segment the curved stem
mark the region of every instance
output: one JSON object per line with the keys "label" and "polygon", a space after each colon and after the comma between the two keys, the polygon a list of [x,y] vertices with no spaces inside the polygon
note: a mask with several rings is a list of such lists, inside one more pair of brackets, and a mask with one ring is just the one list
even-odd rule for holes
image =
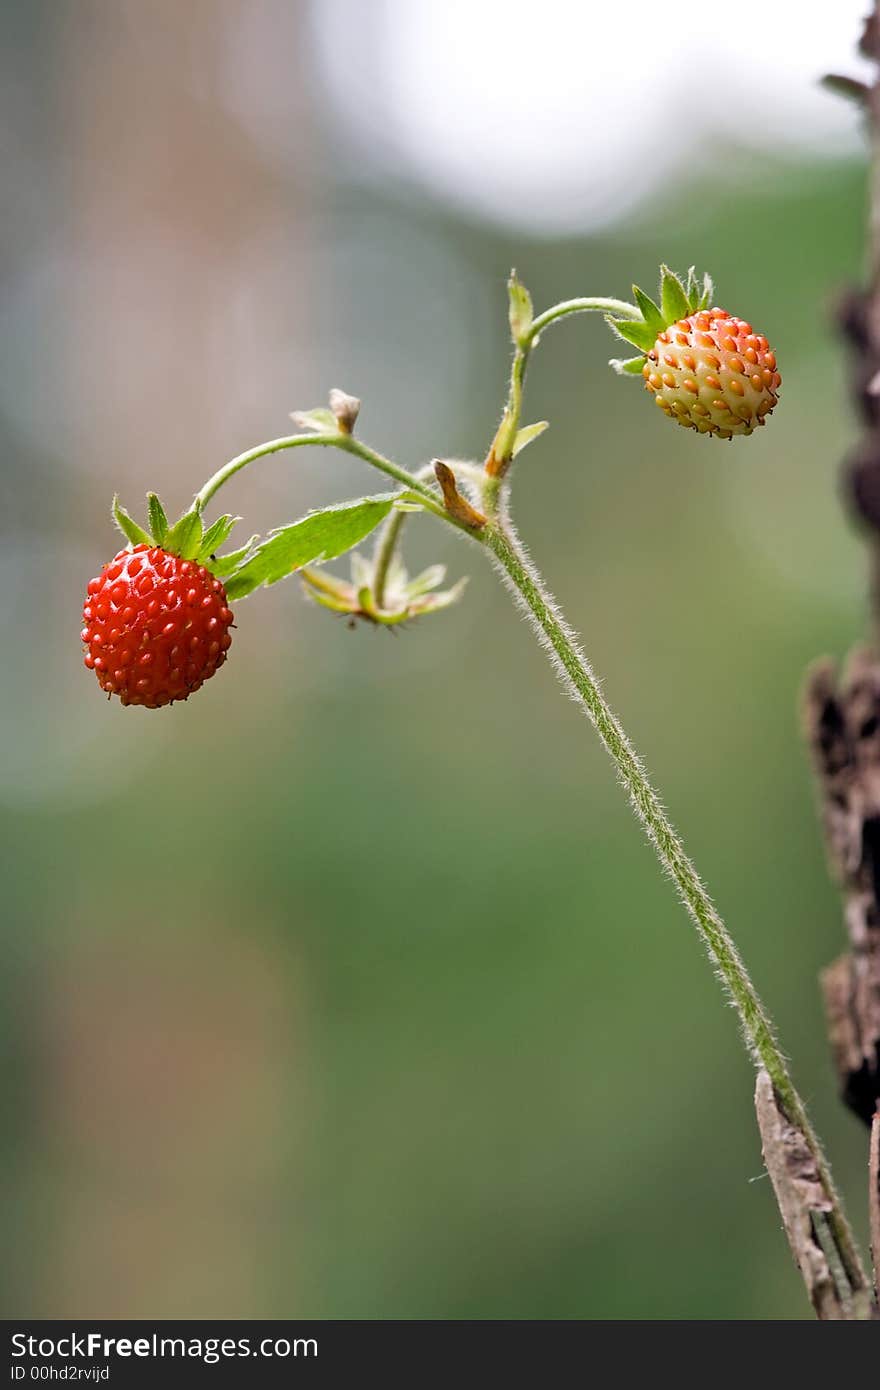
{"label": "curved stem", "polygon": [[[530,353],[540,334],[547,326],[568,315],[585,312],[599,312],[637,320],[641,315],[636,306],[620,300],[604,297],[584,297],[562,302],[550,308],[533,320],[527,330],[517,340],[512,364],[508,397],[501,423],[489,451],[485,466],[487,474],[494,478],[504,477],[512,459],[521,416],[524,381]],[[492,492],[487,500],[491,510],[498,500]]]}
{"label": "curved stem", "polygon": [[751,1053],[768,1072],[787,1117],[801,1131],[815,1159],[823,1190],[829,1204],[829,1217],[843,1264],[855,1290],[868,1290],[868,1282],[833,1179],[766,1012],[733,941],[684,848],[625,733],[602,694],[593,671],[540,576],[523,549],[505,515],[498,524],[487,527],[481,538],[490,550],[516,600],[531,617],[539,637],[572,694],[593,723],[656,850],[660,863],[674,880],[687,909],[737,1009]]}
{"label": "curved stem", "polygon": [[364,460],[411,491],[417,493],[429,510],[443,514],[434,492],[417,477],[362,443],[353,436],[335,432],[325,434],[304,434],[280,438],[263,443],[239,455],[220,468],[204,485],[196,495],[196,500],[202,508],[233,475],[257,459],[281,451],[305,446],[334,447]]}
{"label": "curved stem", "polygon": [[390,566],[394,556],[403,524],[406,518],[406,513],[394,509],[385,521],[381,531],[375,554],[372,592],[376,607],[380,609],[384,607],[385,590]]}
{"label": "curved stem", "polygon": [[522,346],[531,346],[538,335],[550,324],[565,316],[583,312],[600,312],[636,321],[642,317],[636,305],[613,298],[601,297],[581,297],[558,303],[534,319],[522,341]]}

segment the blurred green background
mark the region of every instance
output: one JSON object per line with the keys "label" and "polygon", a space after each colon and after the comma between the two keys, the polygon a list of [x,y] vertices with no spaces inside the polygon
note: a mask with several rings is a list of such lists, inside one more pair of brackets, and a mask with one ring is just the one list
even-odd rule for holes
{"label": "blurred green background", "polygon": [[[606,758],[480,555],[423,518],[410,525],[406,557],[473,576],[462,606],[398,634],[348,629],[305,601],[294,581],[241,603],[229,667],[191,702],[157,713],[107,704],[81,663],[79,611],[86,582],[116,546],[107,511],[114,489],[134,511],[149,487],[177,508],[224,458],[287,429],[287,411],[320,404],[333,384],[363,396],[362,437],[407,463],[481,453],[497,420],[507,367],[504,278],[514,262],[541,307],[580,292],[627,296],[632,279],[651,286],[660,260],[712,269],[724,305],[755,322],[778,350],[785,394],[768,430],[727,447],[669,427],[636,384],[611,377],[602,323],[568,322],[546,338],[530,376],[526,414],[553,426],[523,457],[515,495],[518,524],[585,645],[754,971],[864,1234],[866,1134],[836,1101],[815,975],[842,946],[838,898],[827,878],[797,717],[798,686],[814,656],[843,653],[865,628],[864,558],[835,498],[838,460],[854,433],[828,310],[836,288],[861,275],[865,169],[858,155],[726,148],[608,225],[525,228],[514,212],[490,219],[351,149],[317,53],[318,4],[29,2],[4,4],[5,216],[0,227],[3,472],[2,1014],[5,1315],[20,1317],[805,1317],[809,1313],[763,1170],[751,1105],[753,1079],[735,1024],[683,912],[630,815]],[[222,497],[256,531],[377,485],[356,461],[300,453],[255,467]]]}

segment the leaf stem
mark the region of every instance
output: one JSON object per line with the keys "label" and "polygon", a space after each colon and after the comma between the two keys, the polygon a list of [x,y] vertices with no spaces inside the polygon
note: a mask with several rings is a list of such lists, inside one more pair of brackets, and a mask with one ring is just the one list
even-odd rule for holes
{"label": "leaf stem", "polygon": [[829,1220],[846,1273],[855,1289],[868,1289],[868,1282],[833,1179],[766,1012],[733,941],[684,848],[623,729],[604,698],[591,667],[538,572],[520,544],[502,501],[502,515],[480,537],[490,550],[517,602],[525,609],[560,675],[599,733],[664,868],[673,879],[711,959],[715,963],[739,1015],[745,1037],[753,1057],[766,1069],[789,1120],[800,1129],[815,1159],[822,1187],[829,1204]]}

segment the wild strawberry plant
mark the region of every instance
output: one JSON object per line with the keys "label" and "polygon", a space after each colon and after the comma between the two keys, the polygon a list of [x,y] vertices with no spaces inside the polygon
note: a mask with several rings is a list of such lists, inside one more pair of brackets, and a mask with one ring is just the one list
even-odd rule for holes
{"label": "wild strawberry plant", "polygon": [[[563,682],[595,726],[663,867],[673,880],[738,1014],[747,1046],[771,1092],[782,1126],[794,1134],[815,1179],[817,1242],[834,1268],[840,1316],[865,1317],[871,1312],[870,1289],[838,1193],[772,1027],[739,953],[579,644],[518,537],[510,511],[514,460],[547,429],[547,421],[522,424],[523,394],[528,362],[546,330],[564,317],[585,312],[602,313],[615,334],[637,350],[637,356],[610,362],[618,373],[640,376],[659,408],[678,423],[727,442],[765,425],[777,403],[781,379],[769,341],[749,323],[714,306],[712,281],[690,271],[684,283],[663,266],[658,303],[633,286],[634,302],[598,297],[571,299],[535,315],[529,293],[514,273],[509,282],[509,316],[513,353],[508,398],[484,462],[438,461],[412,472],[367,446],[355,434],[360,402],[340,391],[332,390],[328,407],[293,414],[300,433],[263,442],[226,463],[201,487],[189,509],[171,526],[157,496],[148,494],[148,517],[143,527],[114,499],[112,516],[128,543],[89,584],[84,611],[85,662],[109,696],[153,708],[186,698],[220,669],[230,644],[231,609],[256,591],[296,574],[313,601],[354,621],[391,626],[445,610],[462,595],[463,581],[443,590],[444,569],[437,564],[411,579],[400,557],[401,532],[408,515],[418,515],[457,529],[487,554],[533,627]],[[267,456],[305,447],[337,449],[360,459],[395,484],[391,489],[317,511],[230,550],[225,548],[239,518],[226,513],[207,523],[208,506],[235,475]],[[770,1171],[796,1257],[802,1262],[776,1174]],[[351,551],[350,574],[341,578],[324,566]],[[377,539],[369,557],[358,548],[375,532]]]}

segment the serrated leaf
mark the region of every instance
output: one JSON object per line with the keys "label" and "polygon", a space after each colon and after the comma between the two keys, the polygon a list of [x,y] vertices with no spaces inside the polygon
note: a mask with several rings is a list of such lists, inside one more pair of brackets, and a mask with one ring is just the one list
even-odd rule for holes
{"label": "serrated leaf", "polygon": [[657,335],[648,324],[641,322],[631,322],[623,320],[609,318],[606,320],[619,337],[646,352],[653,348]]}
{"label": "serrated leaf", "polygon": [[508,282],[509,304],[509,320],[512,338],[515,344],[519,345],[529,330],[533,321],[533,306],[530,294],[526,288],[519,280],[515,271],[512,271]]}
{"label": "serrated leaf", "polygon": [[628,359],[610,359],[609,364],[616,373],[623,374],[641,375],[645,362],[645,356],[639,356]]}
{"label": "serrated leaf", "polygon": [[541,435],[549,426],[549,421],[541,421],[522,428],[517,433],[514,440],[511,457],[515,458],[528,444]]}
{"label": "serrated leaf", "polygon": [[332,410],[326,407],[319,407],[311,410],[291,412],[290,417],[299,428],[313,433],[338,433],[338,421]]}
{"label": "serrated leaf", "polygon": [[155,493],[150,492],[147,495],[151,532],[156,545],[165,547],[169,528],[166,515],[160,500]]}
{"label": "serrated leaf", "polygon": [[220,517],[206,530],[202,538],[199,554],[199,559],[209,559],[225,543],[234,527],[242,519],[227,514]]}
{"label": "serrated leaf", "polygon": [[122,506],[117,495],[114,495],[112,506],[112,515],[114,523],[132,545],[145,544],[152,544],[151,537],[139,526]]}
{"label": "serrated leaf", "polygon": [[637,286],[633,285],[633,292],[637,305],[641,312],[644,320],[654,331],[654,337],[664,330],[666,326],[658,306],[648,295]]}
{"label": "serrated leaf", "polygon": [[295,523],[272,532],[256,546],[244,562],[230,577],[225,586],[229,598],[243,598],[260,586],[274,584],[304,566],[334,559],[360,543],[389,513],[393,504],[393,498],[385,496],[362,499],[312,513]]}
{"label": "serrated leaf", "polygon": [[669,325],[687,316],[689,311],[687,297],[684,288],[679,278],[664,264],[661,268],[661,309],[665,325]]}
{"label": "serrated leaf", "polygon": [[190,510],[183,514],[167,533],[166,547],[169,551],[186,559],[193,559],[199,554],[203,535],[203,526],[200,509],[194,505]]}

